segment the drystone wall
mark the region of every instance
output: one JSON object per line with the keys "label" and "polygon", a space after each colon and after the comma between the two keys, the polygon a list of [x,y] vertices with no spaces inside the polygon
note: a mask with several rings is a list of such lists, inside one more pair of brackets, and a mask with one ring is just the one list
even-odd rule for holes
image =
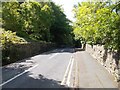
{"label": "drystone wall", "polygon": [[55,44],[54,43],[46,42],[30,42],[28,43],[22,44],[18,44],[10,45],[6,46],[6,48],[2,50],[2,64],[5,65],[10,63],[15,62],[19,60],[33,56],[41,53],[52,49],[55,48]]}
{"label": "drystone wall", "polygon": [[120,81],[120,70],[119,72],[120,68],[119,70],[120,64],[120,58],[119,53],[115,52],[112,52],[106,49],[105,50],[103,44],[102,46],[100,45],[94,45],[92,46],[87,44],[86,46],[86,50],[89,54],[90,52],[90,56],[91,55],[100,63],[106,68],[109,72],[110,73],[114,76],[116,81]]}

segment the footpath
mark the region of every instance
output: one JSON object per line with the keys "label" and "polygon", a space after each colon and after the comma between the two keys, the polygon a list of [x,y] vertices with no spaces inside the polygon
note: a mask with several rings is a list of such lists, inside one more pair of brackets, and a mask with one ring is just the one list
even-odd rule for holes
{"label": "footpath", "polygon": [[115,83],[113,76],[99,63],[90,55],[85,51],[77,51],[76,53],[75,51],[74,57],[74,61],[75,59],[74,65],[76,68],[74,72],[75,72],[75,80],[74,87],[81,88],[115,88],[113,89],[118,90],[117,87],[118,89],[118,85],[116,81]]}

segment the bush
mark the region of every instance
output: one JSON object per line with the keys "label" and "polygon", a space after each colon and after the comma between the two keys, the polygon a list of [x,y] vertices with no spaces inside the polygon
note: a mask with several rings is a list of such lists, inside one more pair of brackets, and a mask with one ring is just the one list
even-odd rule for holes
{"label": "bush", "polygon": [[17,36],[16,33],[17,32],[8,31],[10,30],[6,31],[4,29],[0,28],[0,42],[2,46],[3,49],[5,49],[7,45],[14,44],[20,44],[27,43],[27,41],[26,40],[22,38]]}
{"label": "bush", "polygon": [[22,38],[17,36],[16,33],[8,30],[8,31],[3,30],[5,29],[0,28],[0,42],[2,49],[2,60],[4,63],[9,62],[7,63],[11,62],[10,59],[10,55],[11,51],[10,50],[12,45],[17,44],[24,44],[28,42],[26,40]]}

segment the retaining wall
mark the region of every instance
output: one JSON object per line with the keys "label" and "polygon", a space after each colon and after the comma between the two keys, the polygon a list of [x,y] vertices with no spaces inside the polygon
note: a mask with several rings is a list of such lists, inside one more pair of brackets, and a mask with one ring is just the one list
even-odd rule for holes
{"label": "retaining wall", "polygon": [[102,46],[98,45],[94,45],[92,46],[87,44],[86,47],[86,51],[88,52],[100,63],[114,76],[116,81],[120,81],[120,71],[119,73],[120,68],[119,70],[120,64],[120,58],[119,53],[115,52],[112,52],[106,49],[105,50],[103,44]]}
{"label": "retaining wall", "polygon": [[46,42],[29,42],[31,43],[21,44],[17,44],[6,46],[6,49],[2,50],[2,65],[3,65],[14,62],[19,60],[33,56],[41,53],[52,49],[55,48],[55,44],[54,43]]}

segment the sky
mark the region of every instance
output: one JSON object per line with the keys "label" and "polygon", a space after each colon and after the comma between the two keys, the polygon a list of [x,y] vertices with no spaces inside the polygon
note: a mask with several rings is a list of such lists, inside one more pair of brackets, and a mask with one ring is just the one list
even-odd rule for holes
{"label": "sky", "polygon": [[59,5],[62,5],[63,10],[64,8],[64,13],[66,14],[67,18],[71,20],[72,21],[76,20],[72,17],[74,17],[73,11],[72,13],[73,6],[79,2],[83,1],[85,0],[51,0],[54,2]]}

